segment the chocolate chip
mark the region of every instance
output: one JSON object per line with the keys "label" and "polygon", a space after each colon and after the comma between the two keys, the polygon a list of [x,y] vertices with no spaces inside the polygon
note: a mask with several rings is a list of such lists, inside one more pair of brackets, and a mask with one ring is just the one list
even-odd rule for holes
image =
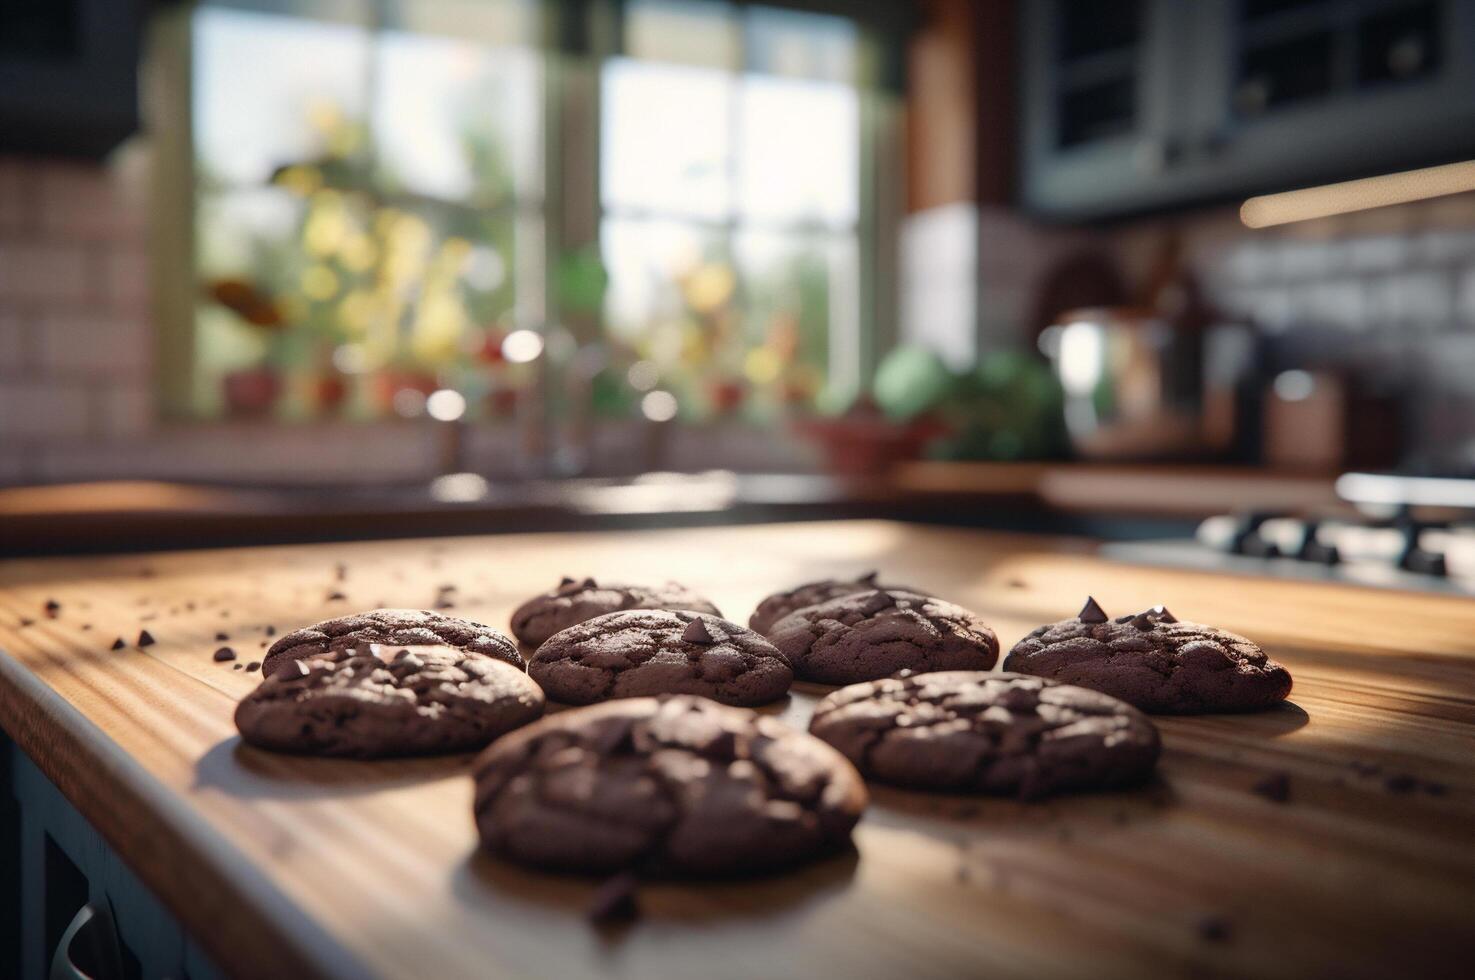
{"label": "chocolate chip", "polygon": [[1162,605],[1153,606],[1149,612],[1154,618],[1163,623],[1176,623],[1179,621]]}
{"label": "chocolate chip", "polygon": [[214,661],[219,662],[224,662],[236,660],[236,653],[229,647],[220,647],[214,652],[213,657]]}
{"label": "chocolate chip", "polygon": [[245,667],[246,672],[255,672],[261,669],[261,663],[257,661],[253,661],[246,664]]}
{"label": "chocolate chip", "polygon": [[266,625],[263,630],[264,635],[269,637],[275,635],[276,631],[275,627],[272,625]]}
{"label": "chocolate chip", "polygon": [[327,594],[326,601],[346,601],[347,597],[344,593],[338,591],[334,591]]}
{"label": "chocolate chip", "polygon": [[60,603],[53,599],[47,599],[44,605],[45,614],[49,618],[56,618],[61,608]]}
{"label": "chocolate chip", "polygon": [[1098,624],[1107,622],[1109,618],[1093,597],[1089,597],[1077,618],[1083,623]]}
{"label": "chocolate chip", "polygon": [[1136,629],[1140,631],[1149,631],[1154,628],[1154,623],[1150,617],[1149,611],[1138,614],[1131,619],[1130,624]]}
{"label": "chocolate chip", "polygon": [[697,617],[687,624],[682,634],[681,639],[686,642],[707,645],[715,642],[702,617]]}
{"label": "chocolate chip", "polygon": [[1290,776],[1284,772],[1276,772],[1268,775],[1254,784],[1252,791],[1268,800],[1278,803],[1286,803],[1290,797]]}
{"label": "chocolate chip", "polygon": [[574,584],[576,580],[571,577],[565,576],[560,579],[560,586],[564,586]]}
{"label": "chocolate chip", "polygon": [[233,664],[233,670],[242,670],[242,664],[238,663]]}
{"label": "chocolate chip", "polygon": [[[581,591],[585,586],[571,578],[565,577],[562,580],[556,590],[556,594],[561,595],[570,595]],[[592,580],[586,580],[586,582],[592,582]]]}
{"label": "chocolate chip", "polygon": [[883,590],[879,590],[871,594],[864,603],[861,611],[868,616],[876,614],[885,609],[896,606],[896,600],[891,594]]}
{"label": "chocolate chip", "polygon": [[1199,920],[1197,930],[1201,939],[1208,942],[1222,943],[1230,941],[1232,937],[1232,925],[1224,916],[1210,915]]}
{"label": "chocolate chip", "polygon": [[150,646],[156,643],[156,640],[148,630],[141,630],[136,641],[136,646],[142,648]]}
{"label": "chocolate chip", "polygon": [[869,584],[873,586],[877,584],[878,574],[878,570],[871,570],[856,578],[857,582]]}
{"label": "chocolate chip", "polygon": [[127,645],[125,640],[121,636],[116,638],[109,649],[115,651],[125,649]]}
{"label": "chocolate chip", "polygon": [[581,587],[586,588],[597,588],[597,584],[594,578],[590,577],[586,577],[581,583]]}
{"label": "chocolate chip", "polygon": [[639,917],[640,911],[636,893],[638,881],[633,874],[626,872],[608,879],[595,890],[587,909],[587,919],[596,924],[603,924],[633,921]]}
{"label": "chocolate chip", "polygon": [[222,631],[217,631],[214,638],[218,642],[225,642],[230,639],[229,635]]}

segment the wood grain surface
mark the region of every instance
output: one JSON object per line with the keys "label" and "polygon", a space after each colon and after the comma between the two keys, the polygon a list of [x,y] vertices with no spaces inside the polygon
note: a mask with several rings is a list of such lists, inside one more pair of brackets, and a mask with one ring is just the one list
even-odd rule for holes
{"label": "wood grain surface", "polygon": [[[107,558],[9,561],[0,575],[0,722],[230,973],[245,976],[539,977],[842,976],[1467,976],[1475,949],[1475,603],[1457,598],[1139,568],[1101,561],[1087,543],[862,521],[692,530],[508,536],[231,550]],[[427,606],[450,584],[457,613],[503,628],[513,606],[565,575],[685,581],[741,622],[766,592],[814,577],[872,569],[972,607],[994,624],[1006,649],[1033,626],[1074,614],[1089,592],[1113,615],[1165,602],[1179,617],[1219,624],[1257,639],[1295,675],[1292,703],[1259,715],[1159,719],[1166,746],[1157,782],[1135,791],[1032,803],[911,793],[876,786],[853,853],[763,881],[643,884],[640,920],[617,931],[593,929],[582,916],[595,884],[516,869],[476,853],[467,757],[369,763],[281,757],[242,746],[230,721],[235,703],[261,676],[211,660],[221,644],[257,661],[274,631],[377,605]],[[821,688],[803,687],[772,710],[803,726]],[[1279,803],[1253,790],[1272,773],[1289,777],[1289,799]],[[142,628],[158,642],[133,646]]]}

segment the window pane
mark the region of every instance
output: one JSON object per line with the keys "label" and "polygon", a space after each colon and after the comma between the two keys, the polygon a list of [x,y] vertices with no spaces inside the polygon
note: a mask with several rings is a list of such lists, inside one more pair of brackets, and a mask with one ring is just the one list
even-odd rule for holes
{"label": "window pane", "polygon": [[856,223],[858,212],[859,157],[859,107],[856,89],[837,84],[751,75],[744,78],[739,99],[741,118],[739,164],[740,211],[745,217],[793,223],[810,221],[842,226]]}
{"label": "window pane", "polygon": [[745,331],[750,348],[744,362],[747,381],[774,405],[812,404],[828,389],[853,395],[859,379],[859,256],[853,236],[799,236],[762,232],[743,232],[735,236],[733,249],[743,289]]}
{"label": "window pane", "polygon": [[535,197],[541,190],[541,129],[538,124],[540,80],[535,52],[512,47],[492,48],[457,39],[391,32],[379,35],[377,85],[372,119],[380,182],[389,189],[494,207],[515,197]]}
{"label": "window pane", "polygon": [[644,209],[720,221],[730,213],[730,111],[735,79],[720,71],[615,59],[603,68],[601,187],[606,207]]}
{"label": "window pane", "polygon": [[830,388],[853,393],[858,376],[858,250],[853,235],[793,235],[739,231],[728,245],[723,232],[673,221],[606,218],[601,238],[611,278],[606,310],[611,339],[639,364],[645,385],[676,392],[684,417],[697,419],[736,413],[765,422],[796,406],[810,406]]}
{"label": "window pane", "polygon": [[858,80],[858,32],[853,22],[841,17],[754,6],[747,11],[744,25],[747,43],[748,71],[853,84]]}
{"label": "window pane", "polygon": [[277,168],[297,162],[333,159],[355,160],[362,155],[370,34],[353,25],[226,9],[203,8],[194,15],[194,118],[196,147],[201,177],[206,182],[265,183]]}

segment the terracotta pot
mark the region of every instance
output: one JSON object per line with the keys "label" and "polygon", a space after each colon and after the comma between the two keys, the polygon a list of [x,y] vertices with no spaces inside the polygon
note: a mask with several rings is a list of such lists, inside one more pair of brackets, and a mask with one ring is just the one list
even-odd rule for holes
{"label": "terracotta pot", "polygon": [[794,422],[794,429],[801,436],[818,444],[824,458],[826,470],[832,474],[851,476],[876,475],[885,472],[897,463],[918,458],[929,443],[946,432],[948,428],[934,419],[926,417],[903,423],[891,422],[880,415],[851,414],[833,419],[805,419]]}
{"label": "terracotta pot", "polygon": [[269,414],[281,392],[281,379],[271,368],[262,367],[229,372],[224,375],[222,382],[226,405],[229,415],[237,417],[258,417]]}

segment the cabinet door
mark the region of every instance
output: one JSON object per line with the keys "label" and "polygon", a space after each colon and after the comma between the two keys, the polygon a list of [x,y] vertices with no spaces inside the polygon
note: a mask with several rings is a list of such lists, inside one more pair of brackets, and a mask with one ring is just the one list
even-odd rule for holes
{"label": "cabinet door", "polygon": [[1140,197],[1141,190],[1174,168],[1180,151],[1177,138],[1186,108],[1171,82],[1182,53],[1179,41],[1191,18],[1190,5],[1166,0],[1042,0],[1023,5],[1022,58],[1023,66],[1022,189],[1025,204],[1038,213],[1058,217],[1080,218],[1109,213]]}
{"label": "cabinet door", "polygon": [[1192,177],[1185,193],[1248,194],[1353,178],[1475,156],[1475,4],[1462,0],[1210,0],[1196,4],[1191,45],[1203,54],[1192,82],[1192,117],[1185,135],[1185,154]]}

